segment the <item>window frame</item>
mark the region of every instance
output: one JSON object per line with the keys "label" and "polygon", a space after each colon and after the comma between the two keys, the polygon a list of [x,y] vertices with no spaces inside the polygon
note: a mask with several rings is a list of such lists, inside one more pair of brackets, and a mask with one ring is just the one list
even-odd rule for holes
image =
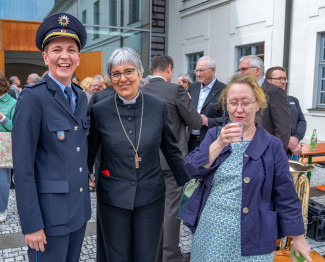
{"label": "window frame", "polygon": [[[320,45],[320,53],[318,66],[319,68],[318,80],[317,97],[316,108],[325,108],[325,102],[323,103],[321,103],[322,94],[324,94],[325,96],[325,32],[323,32],[322,34],[321,32]],[[322,83],[324,84],[323,89],[322,87]]]}
{"label": "window frame", "polygon": [[204,57],[204,52],[202,51],[200,52],[199,52],[188,54],[186,55],[187,59],[187,68],[188,73],[190,76],[193,82],[197,82],[197,80],[196,75],[194,71],[196,67],[197,62],[203,55]]}

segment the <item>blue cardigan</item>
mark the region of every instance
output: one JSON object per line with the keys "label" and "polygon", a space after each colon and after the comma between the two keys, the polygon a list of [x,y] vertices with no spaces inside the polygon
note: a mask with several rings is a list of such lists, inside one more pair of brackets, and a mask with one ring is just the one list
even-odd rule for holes
{"label": "blue cardigan", "polygon": [[[263,127],[257,125],[257,129],[253,139],[247,148],[243,156],[242,187],[241,238],[241,255],[246,256],[257,255],[270,253],[274,251],[276,247],[276,239],[285,236],[295,236],[304,234],[304,227],[301,212],[301,204],[294,187],[292,175],[290,174],[288,160],[285,154],[281,140],[278,138],[269,134]],[[196,189],[184,208],[182,212],[182,216],[194,234],[200,216],[209,195],[214,175],[219,166],[228,158],[231,153],[231,149],[230,145],[225,147],[210,168],[202,167],[209,162],[209,147],[213,141],[217,138],[218,127],[214,127],[209,130],[201,145],[189,154],[186,160],[185,166],[193,178],[204,178],[203,183]]]}

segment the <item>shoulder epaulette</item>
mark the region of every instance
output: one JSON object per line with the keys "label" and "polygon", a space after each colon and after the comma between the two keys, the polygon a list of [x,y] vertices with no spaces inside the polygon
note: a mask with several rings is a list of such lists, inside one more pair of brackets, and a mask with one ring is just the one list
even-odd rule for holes
{"label": "shoulder epaulette", "polygon": [[33,88],[42,84],[46,83],[46,81],[42,80],[38,81],[36,81],[24,86],[26,88]]}

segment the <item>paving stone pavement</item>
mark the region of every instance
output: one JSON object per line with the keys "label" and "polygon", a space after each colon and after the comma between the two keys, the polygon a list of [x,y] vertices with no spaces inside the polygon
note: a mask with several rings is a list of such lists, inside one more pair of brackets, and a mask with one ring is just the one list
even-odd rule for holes
{"label": "paving stone pavement", "polygon": [[[27,247],[24,245],[18,218],[14,190],[10,190],[10,195],[8,209],[8,218],[4,223],[0,223],[0,262],[5,262],[28,261],[27,254]],[[80,261],[84,262],[95,262],[96,252],[96,239],[95,230],[90,230],[90,233],[86,234],[81,252]],[[180,248],[183,253],[187,253],[191,251],[191,245],[192,239],[191,234],[188,228],[182,225],[180,235]],[[311,188],[316,186],[325,184],[325,166],[324,168],[318,165],[315,171],[313,171],[311,179]],[[325,256],[325,241],[321,242],[308,238],[306,238],[312,249]],[[88,224],[87,231],[89,226],[94,228],[95,223],[96,205],[96,194],[91,192],[91,198],[92,214],[91,219]],[[310,198],[320,203],[325,204],[325,194],[320,194],[318,193]],[[9,247],[4,247],[4,243],[11,244]],[[18,237],[19,241],[11,243],[10,241],[15,240]]]}

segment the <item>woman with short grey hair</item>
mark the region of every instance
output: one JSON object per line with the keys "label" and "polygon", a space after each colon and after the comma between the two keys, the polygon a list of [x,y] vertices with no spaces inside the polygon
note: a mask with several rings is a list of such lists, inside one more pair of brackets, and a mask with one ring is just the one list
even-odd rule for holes
{"label": "woman with short grey hair", "polygon": [[93,105],[91,113],[92,117],[91,126],[88,138],[88,168],[92,169],[99,145],[102,149],[97,188],[97,261],[132,262],[132,261],[153,262],[160,260],[158,254],[161,249],[161,237],[164,212],[165,190],[165,183],[160,164],[159,148],[163,152],[179,186],[183,186],[190,178],[184,166],[184,161],[171,127],[167,109],[167,104],[163,101],[139,91],[139,84],[142,77],[143,69],[140,57],[133,49],[125,47],[114,50],[107,63],[107,72],[116,93]]}

